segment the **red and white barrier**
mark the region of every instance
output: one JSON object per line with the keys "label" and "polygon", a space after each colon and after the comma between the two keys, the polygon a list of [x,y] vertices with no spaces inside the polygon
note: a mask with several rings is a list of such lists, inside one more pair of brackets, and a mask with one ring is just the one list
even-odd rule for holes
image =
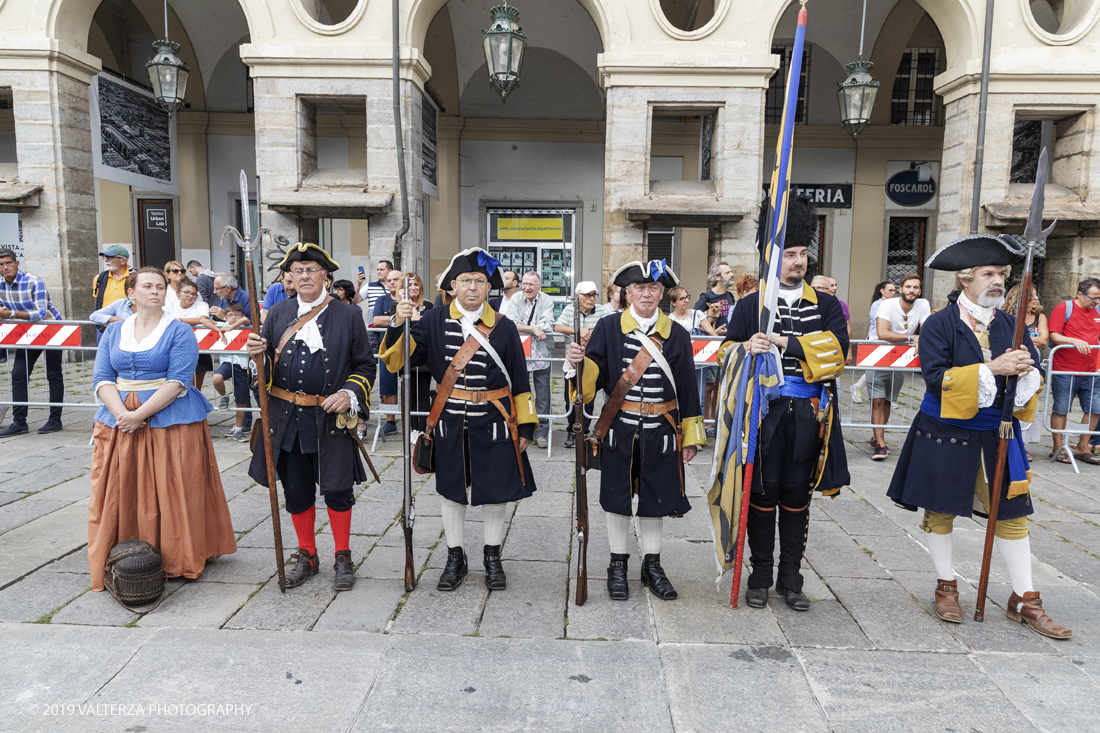
{"label": "red and white barrier", "polygon": [[[244,352],[248,335],[252,332],[247,329],[238,329],[223,332],[205,328],[195,328],[194,332],[200,351],[231,352]],[[224,342],[218,339],[224,335]]]}
{"label": "red and white barrier", "polygon": [[856,353],[856,366],[867,367],[920,368],[919,359],[916,347],[910,346],[905,344],[891,345],[857,344]]}
{"label": "red and white barrier", "polygon": [[717,364],[717,354],[723,342],[722,340],[704,339],[692,339],[692,346],[695,363]]}
{"label": "red and white barrier", "polygon": [[81,343],[80,336],[80,327],[76,325],[63,325],[43,323],[32,324],[28,322],[23,324],[0,324],[0,346],[74,346],[79,347]]}

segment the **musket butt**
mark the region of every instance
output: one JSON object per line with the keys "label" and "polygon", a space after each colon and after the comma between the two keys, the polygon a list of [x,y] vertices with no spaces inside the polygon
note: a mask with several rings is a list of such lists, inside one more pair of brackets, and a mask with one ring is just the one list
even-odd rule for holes
{"label": "musket butt", "polygon": [[974,615],[974,620],[977,622],[984,622],[984,612],[980,609],[976,609]]}

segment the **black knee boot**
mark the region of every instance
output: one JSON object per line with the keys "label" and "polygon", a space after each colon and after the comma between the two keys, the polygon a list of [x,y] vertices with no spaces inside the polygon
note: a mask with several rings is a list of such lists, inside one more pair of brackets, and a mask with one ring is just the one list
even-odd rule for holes
{"label": "black knee boot", "polygon": [[748,588],[769,588],[773,585],[774,563],[775,525],[776,510],[769,511],[760,509],[750,504],[747,520],[747,539],[752,569],[746,584]]}
{"label": "black knee boot", "polygon": [[627,577],[628,571],[628,554],[620,554],[612,553],[608,571],[607,586],[610,599],[626,601],[629,597],[629,589]]}
{"label": "black knee boot", "polygon": [[[805,610],[802,606],[809,607],[802,594],[803,578],[800,571],[802,558],[805,550],[808,532],[809,510],[808,506],[800,511],[790,511],[781,507],[778,511],[779,515],[780,557],[777,582],[777,591],[786,596],[787,603],[793,607],[798,606],[798,610]],[[802,597],[796,601],[790,599],[792,594]]]}

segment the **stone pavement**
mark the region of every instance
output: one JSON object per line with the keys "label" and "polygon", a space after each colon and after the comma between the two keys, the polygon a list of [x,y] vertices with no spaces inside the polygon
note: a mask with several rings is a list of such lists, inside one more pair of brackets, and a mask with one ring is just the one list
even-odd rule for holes
{"label": "stone pavement", "polygon": [[[90,593],[85,549],[91,412],[70,410],[62,434],[36,436],[44,411],[32,411],[32,434],[3,442],[0,455],[0,636],[7,672],[0,681],[0,730],[165,730],[195,727],[243,731],[506,730],[654,731],[1100,730],[1100,468],[1041,464],[1035,466],[1033,539],[1035,580],[1054,618],[1076,632],[1070,642],[1049,641],[1006,619],[1002,608],[1010,589],[996,557],[986,623],[942,624],[930,613],[934,578],[915,515],[894,507],[883,494],[895,461],[870,462],[865,430],[848,434],[853,485],[835,499],[815,499],[805,567],[811,612],[795,614],[773,598],[769,609],[728,608],[729,582],[715,590],[710,529],[701,485],[709,471],[709,453],[692,463],[688,484],[695,510],[667,523],[662,559],[681,596],[673,603],[654,599],[637,582],[639,555],[632,553],[632,596],[626,604],[609,602],[603,584],[609,546],[594,477],[591,492],[590,593],[585,607],[574,607],[573,470],[566,450],[534,456],[539,492],[511,509],[504,551],[509,590],[487,593],[480,567],[480,511],[471,510],[466,539],[474,569],[459,591],[446,595],[433,589],[446,552],[433,480],[417,476],[416,560],[420,584],[410,595],[402,590],[401,472],[397,441],[380,443],[376,460],[384,482],[361,487],[353,522],[352,548],[359,578],[354,591],[335,594],[327,562],[318,578],[281,596],[275,583],[267,492],[245,476],[246,446],[216,437],[223,482],[238,537],[238,553],[212,560],[199,581],[171,583],[172,594],[152,614],[132,615],[105,593]],[[958,521],[955,560],[965,612],[974,606],[983,530],[978,522]],[[325,512],[317,512],[321,557],[331,557],[332,543]],[[230,413],[212,413],[214,435],[223,433]],[[284,514],[284,544],[289,555],[296,543]]]}

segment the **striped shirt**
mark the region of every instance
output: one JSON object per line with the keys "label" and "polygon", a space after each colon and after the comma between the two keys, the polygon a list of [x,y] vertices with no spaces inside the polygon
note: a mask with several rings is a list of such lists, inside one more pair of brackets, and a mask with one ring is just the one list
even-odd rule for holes
{"label": "striped shirt", "polygon": [[62,318],[61,314],[52,304],[49,293],[42,279],[36,276],[20,270],[10,284],[5,278],[0,278],[0,305],[13,311],[26,311],[29,321],[47,320],[51,317],[58,319]]}
{"label": "striped shirt", "polygon": [[[775,323],[775,332],[792,339],[822,331],[822,318],[820,305],[799,297],[789,304],[783,297],[783,289],[781,288],[777,308]],[[785,375],[803,377],[803,372],[798,359],[784,355],[782,361],[782,367]]]}

